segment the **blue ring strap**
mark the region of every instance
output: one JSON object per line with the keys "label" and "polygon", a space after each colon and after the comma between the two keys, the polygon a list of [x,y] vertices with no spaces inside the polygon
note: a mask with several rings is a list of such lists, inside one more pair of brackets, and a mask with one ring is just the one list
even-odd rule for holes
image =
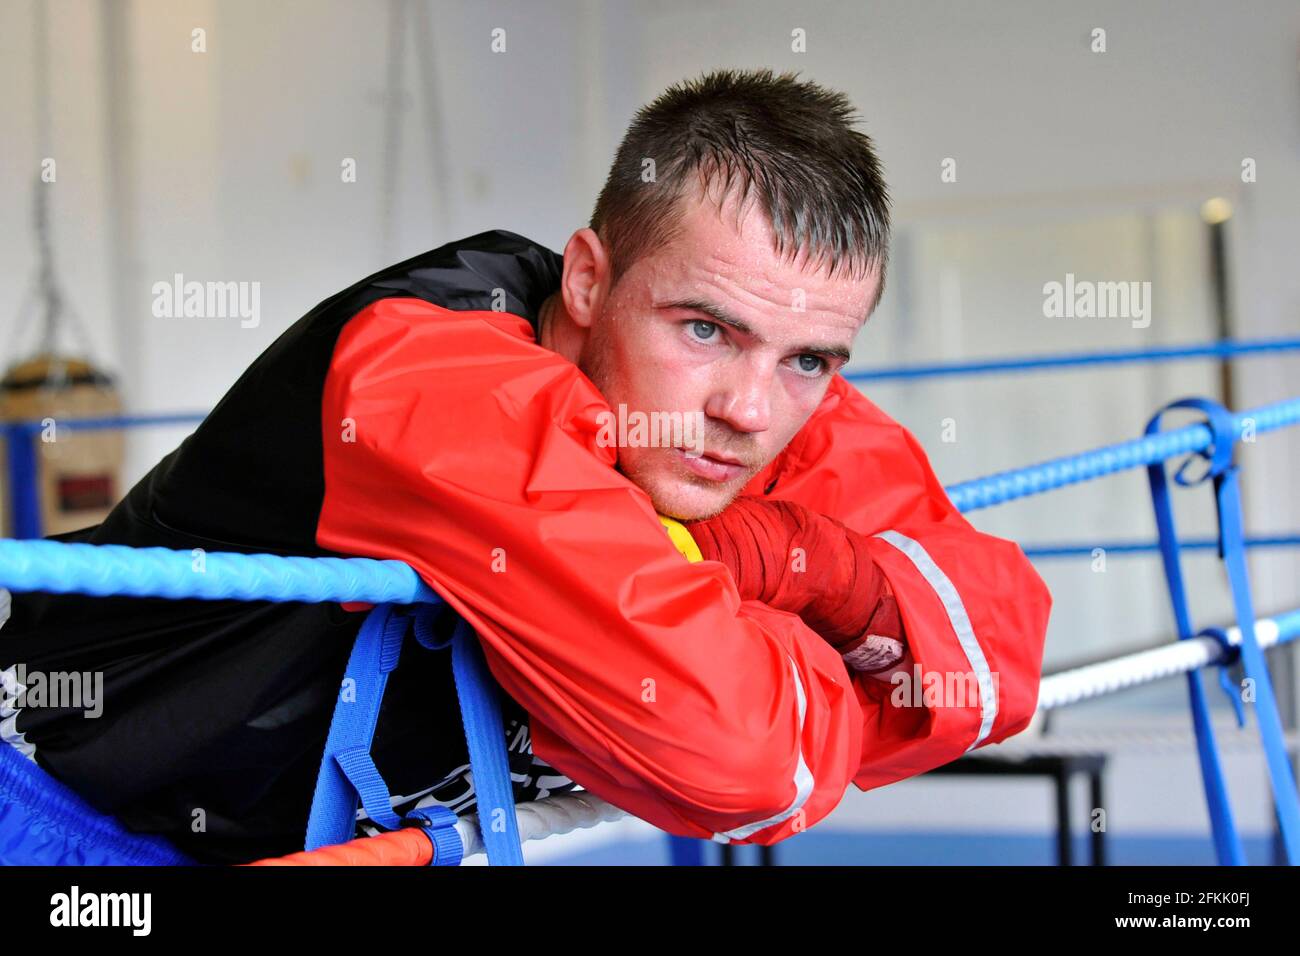
{"label": "blue ring strap", "polygon": [[481,836],[491,865],[524,866],[500,707],[495,682],[490,673],[476,635],[470,625],[462,619],[457,624],[452,640],[453,672],[457,689],[474,779]]}
{"label": "blue ring strap", "polygon": [[[491,865],[523,865],[504,730],[496,687],[473,629],[461,618],[449,639],[439,639],[433,628],[433,607],[419,604],[408,617],[388,604],[377,606],[362,625],[344,676],[356,693],[351,700],[341,695],[335,709],[309,819],[306,849],[345,842],[354,834],[358,797],[374,822],[391,830],[402,823],[391,808],[391,797],[370,753],[388,673],[396,667],[407,626],[413,617],[416,640],[424,647],[436,650],[451,646],[453,671],[471,763],[483,842]],[[435,839],[435,853],[441,848]]]}
{"label": "blue ring strap", "polygon": [[371,821],[386,829],[394,829],[400,826],[401,820],[392,808],[391,794],[376,765],[368,748],[364,746],[357,746],[335,753],[334,757],[343,773],[358,795],[362,805]]}
{"label": "blue ring strap", "polygon": [[[367,812],[373,815],[379,796],[373,791],[374,779],[355,759],[357,749],[364,751],[368,760],[388,675],[397,665],[408,619],[389,604],[380,604],[370,612],[359,631],[345,672],[344,687],[336,704],[319,773],[308,823],[305,845],[307,850],[346,842],[354,837],[359,796],[339,758],[343,754],[349,765],[367,787]],[[379,786],[384,786],[371,760],[370,767]],[[384,796],[388,814],[396,821],[389,800]]]}
{"label": "blue ring strap", "polygon": [[[1222,865],[1245,865],[1245,854],[1235,822],[1210,716],[1210,710],[1200,671],[1187,673],[1187,680],[1196,744],[1218,862]],[[1161,556],[1179,639],[1188,640],[1193,633],[1183,580],[1177,534],[1170,502],[1170,492],[1163,462],[1157,462],[1147,466],[1148,476],[1159,537]],[[1162,415],[1171,408],[1184,406],[1183,401],[1162,408],[1148,421],[1146,435],[1158,434]]]}
{"label": "blue ring strap", "polygon": [[[1288,861],[1293,865],[1300,861],[1300,799],[1288,757],[1268,667],[1254,632],[1255,617],[1246,566],[1237,469],[1231,459],[1238,433],[1235,418],[1221,404],[1205,399],[1193,398],[1177,401],[1160,410],[1147,425],[1147,435],[1157,432],[1162,414],[1173,408],[1193,408],[1205,414],[1212,436],[1212,448],[1198,454],[1210,462],[1207,472],[1193,481],[1183,476],[1190,458],[1179,468],[1175,481],[1189,487],[1213,478],[1219,529],[1219,553],[1225,563],[1241,637],[1240,658],[1244,672],[1255,684],[1255,708],[1270,775],[1276,812]],[[1220,863],[1244,864],[1241,841],[1234,824],[1199,673],[1188,674],[1199,753]],[[1167,581],[1181,640],[1192,635],[1164,466],[1156,464],[1148,468]],[[1237,693],[1231,695],[1240,721],[1244,716]],[[1227,671],[1220,670],[1221,683]]]}
{"label": "blue ring strap", "polygon": [[1223,656],[1218,665],[1218,682],[1233,709],[1239,727],[1246,727],[1246,716],[1239,689],[1233,684],[1229,669],[1240,661],[1240,647],[1229,642],[1226,631],[1220,628],[1211,627],[1198,632],[1197,637],[1208,637],[1216,641],[1222,649]]}
{"label": "blue ring strap", "polygon": [[458,816],[446,806],[432,806],[411,811],[402,822],[403,826],[418,826],[430,840],[433,850],[429,866],[458,866],[463,860],[463,844],[455,826]]}
{"label": "blue ring strap", "polygon": [[1255,634],[1256,619],[1245,560],[1238,475],[1235,465],[1217,476],[1215,487],[1222,531],[1223,555],[1233,596],[1238,627],[1241,633],[1240,658],[1244,674],[1254,685],[1254,709],[1269,771],[1279,829],[1288,864],[1300,864],[1300,797],[1286,748],[1284,733],[1268,666]]}

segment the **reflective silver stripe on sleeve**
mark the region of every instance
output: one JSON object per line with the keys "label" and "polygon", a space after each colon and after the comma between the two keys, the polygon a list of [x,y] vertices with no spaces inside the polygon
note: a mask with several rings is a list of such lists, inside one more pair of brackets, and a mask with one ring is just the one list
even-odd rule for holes
{"label": "reflective silver stripe on sleeve", "polygon": [[794,779],[796,794],[792,804],[785,810],[768,818],[727,831],[713,834],[712,838],[713,842],[728,843],[733,840],[745,839],[760,830],[784,821],[799,811],[814,789],[814,779],[804,759],[802,748],[802,739],[806,710],[806,696],[801,676],[793,658],[789,658],[797,694],[799,752]]}
{"label": "reflective silver stripe on sleeve", "polygon": [[917,541],[896,531],[890,530],[874,535],[887,541],[907,556],[939,597],[980,689],[982,722],[976,738],[966,751],[973,750],[989,737],[998,709],[996,690],[986,657],[976,637],[960,596],[951,581]]}

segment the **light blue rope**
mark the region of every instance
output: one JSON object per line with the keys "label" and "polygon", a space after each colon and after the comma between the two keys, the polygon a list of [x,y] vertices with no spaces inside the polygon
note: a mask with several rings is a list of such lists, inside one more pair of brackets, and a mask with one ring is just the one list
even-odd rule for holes
{"label": "light blue rope", "polygon": [[1224,358],[1295,351],[1300,351],[1300,337],[1269,339],[1227,339],[1206,343],[1176,346],[1164,346],[1151,349],[1130,349],[1036,355],[983,360],[883,366],[840,373],[848,380],[876,382],[982,374],[1035,371],[1045,369],[1070,368],[1108,364],[1151,363],[1210,357]]}
{"label": "light blue rope", "polygon": [[[1205,424],[1194,424],[1181,428],[1104,447],[1094,450],[949,486],[945,489],[954,505],[963,513],[1138,467],[1144,467],[1180,455],[1203,451],[1213,442],[1210,430]],[[1234,415],[1238,437],[1248,428],[1259,434],[1300,423],[1300,398],[1293,398]]]}
{"label": "light blue rope", "polygon": [[0,539],[0,585],[14,591],[42,591],[100,596],[121,595],[143,597],[319,602],[358,602],[405,604],[440,600],[411,567],[400,561],[359,558],[315,558],[217,552],[202,552],[34,540]]}

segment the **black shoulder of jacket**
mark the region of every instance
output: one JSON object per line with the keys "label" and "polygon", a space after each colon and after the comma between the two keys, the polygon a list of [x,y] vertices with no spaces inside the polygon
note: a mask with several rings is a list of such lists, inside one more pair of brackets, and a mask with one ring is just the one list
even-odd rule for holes
{"label": "black shoulder of jacket", "polygon": [[91,537],[97,542],[307,555],[330,553],[316,547],[315,532],[324,494],[321,398],[337,339],[346,323],[374,302],[389,297],[416,297],[453,311],[504,311],[522,316],[536,329],[542,302],[560,286],[564,257],[509,230],[490,230],[449,243],[378,271],[319,303],[277,338],[250,366],[189,438],[142,479]]}

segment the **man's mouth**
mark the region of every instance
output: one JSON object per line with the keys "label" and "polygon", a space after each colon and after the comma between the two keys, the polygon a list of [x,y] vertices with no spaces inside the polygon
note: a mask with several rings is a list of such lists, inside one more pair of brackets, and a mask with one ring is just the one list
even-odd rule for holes
{"label": "man's mouth", "polygon": [[746,472],[746,466],[737,459],[718,453],[707,452],[698,455],[686,449],[674,449],[689,470],[703,478],[719,482],[730,481]]}

